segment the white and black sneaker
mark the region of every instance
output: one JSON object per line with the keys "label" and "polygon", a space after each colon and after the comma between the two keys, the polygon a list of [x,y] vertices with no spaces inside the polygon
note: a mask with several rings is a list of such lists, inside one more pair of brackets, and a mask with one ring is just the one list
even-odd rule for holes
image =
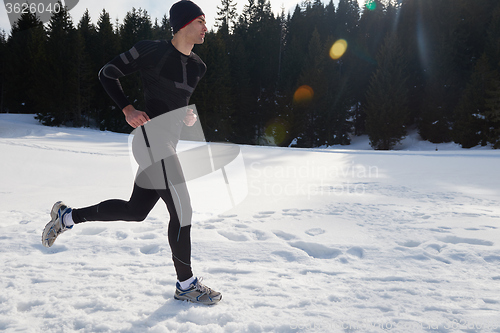
{"label": "white and black sneaker", "polygon": [[206,286],[201,283],[202,279],[197,278],[190,284],[189,289],[183,290],[177,281],[176,288],[174,298],[178,300],[187,301],[194,303],[199,303],[207,305],[212,305],[218,303],[222,298],[222,294],[219,292],[217,292]]}
{"label": "white and black sneaker", "polygon": [[55,241],[58,236],[62,233],[72,228],[73,227],[66,227],[63,221],[64,216],[70,213],[72,209],[64,204],[62,201],[57,201],[53,206],[51,212],[51,220],[45,227],[42,234],[42,242],[43,246],[47,247],[51,247]]}

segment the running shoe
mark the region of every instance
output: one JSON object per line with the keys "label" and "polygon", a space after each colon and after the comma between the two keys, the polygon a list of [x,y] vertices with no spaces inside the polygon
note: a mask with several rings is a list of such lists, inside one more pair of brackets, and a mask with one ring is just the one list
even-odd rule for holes
{"label": "running shoe", "polygon": [[43,231],[42,236],[42,245],[48,248],[52,246],[58,236],[64,232],[72,228],[72,226],[68,228],[64,225],[63,220],[64,216],[72,211],[72,209],[64,204],[62,201],[57,201],[53,206],[51,212],[51,221],[47,223]]}
{"label": "running shoe", "polygon": [[202,278],[196,278],[187,290],[182,290],[179,283],[176,284],[176,289],[175,293],[174,298],[178,300],[187,301],[194,303],[199,303],[207,305],[212,305],[218,303],[222,298],[221,292],[217,292],[206,286],[201,283]]}

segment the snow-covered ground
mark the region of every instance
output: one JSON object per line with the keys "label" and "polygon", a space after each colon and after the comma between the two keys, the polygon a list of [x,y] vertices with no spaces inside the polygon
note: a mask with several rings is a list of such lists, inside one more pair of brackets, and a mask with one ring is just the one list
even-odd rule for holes
{"label": "snow-covered ground", "polygon": [[[489,149],[462,150],[451,144],[438,146],[421,142],[414,135],[404,141],[397,151],[372,151],[365,140],[346,147],[325,149],[298,149],[242,146],[248,185],[248,197],[236,208],[217,216],[198,210],[196,204],[192,231],[194,271],[211,287],[222,292],[224,297],[218,305],[208,307],[173,300],[175,275],[167,239],[168,212],[160,202],[143,223],[123,222],[94,222],[78,225],[60,237],[52,248],[46,250],[41,243],[41,231],[49,219],[49,211],[55,201],[62,200],[74,207],[82,207],[110,198],[129,198],[133,180],[126,135],[85,129],[43,127],[27,115],[0,114],[0,331],[13,332],[397,332],[500,332],[500,152]],[[181,141],[179,149],[190,145]]]}

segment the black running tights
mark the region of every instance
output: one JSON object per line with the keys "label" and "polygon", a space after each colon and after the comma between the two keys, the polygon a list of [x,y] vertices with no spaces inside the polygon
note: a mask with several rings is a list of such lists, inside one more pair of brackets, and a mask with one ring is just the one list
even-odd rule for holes
{"label": "black running tights", "polygon": [[72,214],[75,224],[90,221],[137,221],[139,222],[144,220],[160,198],[165,202],[170,215],[170,220],[168,228],[168,237],[175,269],[179,281],[184,281],[193,276],[191,268],[191,248],[190,233],[191,225],[181,226],[171,193],[169,189],[145,189],[135,184],[129,201],[115,199],[104,201],[96,205],[79,209],[74,209]]}

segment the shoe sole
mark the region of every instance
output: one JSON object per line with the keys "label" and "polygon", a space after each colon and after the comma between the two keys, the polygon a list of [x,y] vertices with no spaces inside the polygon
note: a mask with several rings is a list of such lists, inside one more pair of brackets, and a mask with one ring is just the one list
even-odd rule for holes
{"label": "shoe sole", "polygon": [[195,304],[210,305],[214,305],[221,301],[222,299],[222,294],[220,298],[220,299],[214,302],[210,303],[198,302],[190,300],[192,299],[182,298],[178,298],[178,297],[174,295],[174,299],[181,301],[184,301],[189,302]]}
{"label": "shoe sole", "polygon": [[48,235],[52,229],[54,225],[55,220],[52,220],[48,222],[45,227],[42,234],[42,243],[44,247],[49,248],[54,244],[49,244],[47,239]]}
{"label": "shoe sole", "polygon": [[51,217],[51,219],[46,225],[42,233],[42,243],[44,247],[49,248],[53,245],[53,243],[50,245],[46,242],[47,236],[52,228],[54,223],[56,220],[58,216],[58,212],[61,207],[66,206],[62,201],[57,201],[53,206],[50,213]]}

